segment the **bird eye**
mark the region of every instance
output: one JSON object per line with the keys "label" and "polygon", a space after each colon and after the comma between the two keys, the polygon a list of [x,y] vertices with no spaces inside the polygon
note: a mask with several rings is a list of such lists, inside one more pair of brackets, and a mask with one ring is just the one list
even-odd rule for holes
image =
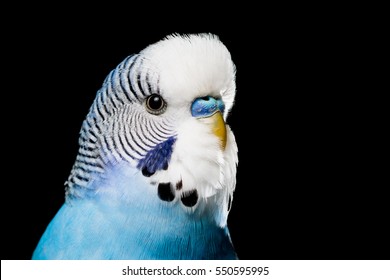
{"label": "bird eye", "polygon": [[166,109],[167,104],[161,96],[157,94],[153,94],[149,96],[148,96],[146,100],[146,108],[149,113],[157,115],[164,113]]}

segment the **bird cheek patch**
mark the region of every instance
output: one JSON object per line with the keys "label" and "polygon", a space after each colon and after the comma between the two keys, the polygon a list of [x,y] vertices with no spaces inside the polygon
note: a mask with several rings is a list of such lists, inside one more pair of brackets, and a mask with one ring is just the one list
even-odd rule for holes
{"label": "bird cheek patch", "polygon": [[151,150],[138,162],[137,168],[141,169],[142,173],[145,177],[149,177],[153,175],[156,171],[163,170],[167,170],[169,165],[173,149],[173,145],[177,139],[174,137],[170,137],[166,140],[158,144]]}

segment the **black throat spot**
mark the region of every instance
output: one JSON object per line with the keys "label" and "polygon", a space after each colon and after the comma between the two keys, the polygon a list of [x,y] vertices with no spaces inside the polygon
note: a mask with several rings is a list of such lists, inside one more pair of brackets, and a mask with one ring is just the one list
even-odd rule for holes
{"label": "black throat spot", "polygon": [[183,192],[181,199],[182,203],[186,206],[188,207],[192,207],[195,206],[198,200],[198,194],[196,189],[185,192]]}
{"label": "black throat spot", "polygon": [[158,188],[158,195],[161,200],[169,202],[173,201],[175,197],[175,193],[174,189],[170,183],[159,183]]}
{"label": "black throat spot", "polygon": [[145,177],[149,177],[151,176],[156,172],[149,172],[147,166],[146,166],[142,169],[142,173]]}

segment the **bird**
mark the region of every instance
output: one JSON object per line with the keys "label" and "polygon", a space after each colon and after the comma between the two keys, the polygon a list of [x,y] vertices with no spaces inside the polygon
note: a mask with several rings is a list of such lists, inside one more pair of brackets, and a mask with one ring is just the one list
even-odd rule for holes
{"label": "bird", "polygon": [[227,223],[236,186],[236,176],[238,165],[238,149],[234,134],[227,121],[235,103],[236,87],[236,68],[230,52],[218,35],[211,33],[171,33],[126,57],[106,77],[98,90],[81,126],[78,141],[78,152],[65,185],[63,203],[45,229],[32,253],[32,260],[212,260],[239,259]]}

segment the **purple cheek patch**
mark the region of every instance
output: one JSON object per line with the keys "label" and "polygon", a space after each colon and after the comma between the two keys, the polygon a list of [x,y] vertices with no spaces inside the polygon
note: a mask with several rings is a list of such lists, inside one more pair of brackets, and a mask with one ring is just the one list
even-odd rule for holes
{"label": "purple cheek patch", "polygon": [[168,169],[170,159],[172,154],[173,149],[173,145],[177,139],[175,137],[171,137],[164,141],[158,144],[151,150],[147,153],[145,157],[141,159],[138,163],[137,168],[139,168],[144,176],[149,177],[153,175],[156,171],[160,170],[164,170]]}

